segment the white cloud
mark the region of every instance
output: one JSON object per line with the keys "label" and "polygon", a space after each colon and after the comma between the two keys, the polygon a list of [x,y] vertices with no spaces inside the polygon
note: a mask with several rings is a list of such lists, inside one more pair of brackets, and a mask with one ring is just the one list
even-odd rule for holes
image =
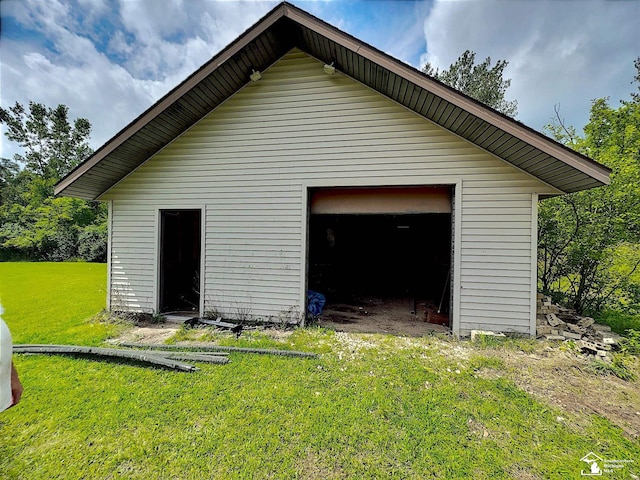
{"label": "white cloud", "polygon": [[[132,38],[133,50],[120,49],[128,54],[125,65],[137,78],[160,78],[170,75],[173,79],[177,75],[184,77],[191,73],[238,36],[242,32],[248,28],[271,8],[276,2],[230,2],[199,0],[184,2],[180,0],[161,2],[154,0],[142,0],[136,1],[120,0],[120,17],[123,27]],[[118,45],[122,46],[122,35]]]}
{"label": "white cloud", "polygon": [[[23,29],[14,37],[4,31],[0,46],[2,60],[0,101],[4,107],[33,100],[53,107],[60,103],[69,105],[71,118],[86,117],[93,124],[92,145],[97,148],[233,40],[276,5],[277,1],[149,0],[4,0],[1,13]],[[444,68],[468,48],[477,52],[478,58],[507,59],[510,64],[505,74],[513,80],[508,96],[519,100],[519,119],[538,129],[553,115],[553,105],[559,103],[568,123],[581,127],[586,122],[590,99],[610,95],[613,101],[628,97],[640,35],[635,19],[640,18],[640,2],[438,2],[433,5],[429,2],[297,2],[302,8],[374,46],[419,68],[427,60]],[[0,138],[0,156],[10,156],[15,148]],[[426,42],[428,51],[418,60],[417,54]]]}
{"label": "white cloud", "polygon": [[559,104],[567,123],[580,128],[587,122],[591,99],[610,96],[614,102],[621,98],[626,99],[631,89],[629,83],[633,77],[633,61],[639,53],[640,37],[637,21],[640,16],[640,3],[592,1],[584,2],[562,1],[516,2],[495,1],[491,2],[436,2],[424,24],[428,52],[421,58],[441,68],[447,68],[466,48],[475,51],[480,61],[489,56],[494,60],[505,59],[510,61],[504,75],[513,80],[507,97],[518,100],[520,120],[538,130],[554,115],[553,106]]}
{"label": "white cloud", "polygon": [[[183,2],[134,1],[124,0],[120,3],[122,23],[118,21],[117,10],[92,0],[79,0],[75,3],[56,1],[22,0],[9,3],[10,8],[3,9],[3,15],[9,15],[25,28],[38,32],[47,42],[30,39],[18,41],[4,39],[0,44],[2,51],[2,106],[7,107],[19,102],[25,105],[32,100],[52,107],[62,103],[70,107],[70,118],[85,117],[92,123],[92,147],[97,148],[239,35],[272,7],[274,3],[258,2],[219,2],[206,0]],[[3,135],[0,141],[0,156],[10,157],[17,152],[16,146],[7,142]],[[99,28],[109,28],[104,46],[99,44]]]}
{"label": "white cloud", "polygon": [[182,30],[186,25],[188,18],[185,11],[181,8],[182,4],[181,0],[147,1],[141,0],[135,1],[119,0],[119,7],[121,22],[125,29],[133,33],[139,42],[145,45],[157,44],[159,40],[176,34]]}
{"label": "white cloud", "polygon": [[[2,62],[6,62],[2,72],[2,85],[11,85],[11,104],[17,101],[25,105],[31,100],[53,107],[60,103],[69,105],[71,118],[82,117],[88,118],[93,125],[92,142],[94,149],[120,129],[154,100],[148,92],[154,88],[154,82],[134,79],[127,71],[116,65],[111,64],[103,55],[91,55],[72,65],[54,61],[37,51],[21,51],[19,43],[7,42]],[[7,156],[15,152],[6,153],[4,142],[1,156]]]}
{"label": "white cloud", "polygon": [[425,40],[423,33],[423,20],[427,15],[431,5],[427,2],[418,2],[409,5],[404,15],[397,17],[387,15],[386,18],[379,18],[376,23],[379,36],[380,30],[380,25],[384,25],[385,30],[389,33],[379,38],[377,47],[394,57],[419,69],[421,65],[416,65],[414,56],[416,51],[419,51],[424,46]]}

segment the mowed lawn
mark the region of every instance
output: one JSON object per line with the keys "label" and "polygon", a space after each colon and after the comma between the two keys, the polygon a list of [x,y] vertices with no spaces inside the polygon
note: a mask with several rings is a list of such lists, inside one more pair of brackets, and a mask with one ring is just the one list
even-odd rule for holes
{"label": "mowed lawn", "polygon": [[113,329],[87,320],[105,307],[106,301],[106,265],[87,263],[10,263],[0,263],[0,301],[5,311],[3,318],[10,328],[15,343],[74,343],[84,345],[96,345],[103,341]]}
{"label": "mowed lawn", "polygon": [[[630,474],[640,474],[640,445],[599,415],[573,415],[535,398],[499,374],[504,365],[490,354],[471,354],[460,342],[448,342],[435,338],[406,338],[381,335],[347,335],[311,328],[275,340],[261,334],[247,334],[239,339],[209,335],[228,344],[269,346],[319,352],[317,360],[232,353],[229,365],[200,365],[200,372],[182,373],[127,364],[51,356],[21,355],[14,357],[25,387],[23,402],[0,415],[0,479],[224,479],[427,478],[494,479],[579,478],[588,465],[579,460],[591,450],[606,458],[634,461],[605,478],[630,478]],[[19,343],[72,343],[96,345],[115,333],[115,327],[96,323],[88,319],[104,307],[105,265],[0,263],[0,295],[6,311],[4,316]]]}

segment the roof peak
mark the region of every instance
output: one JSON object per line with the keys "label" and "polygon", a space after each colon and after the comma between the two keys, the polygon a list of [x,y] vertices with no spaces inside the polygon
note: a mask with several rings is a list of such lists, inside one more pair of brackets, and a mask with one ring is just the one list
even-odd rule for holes
{"label": "roof peak", "polygon": [[55,194],[95,199],[206,115],[249,82],[249,76],[253,70],[265,70],[294,46],[325,63],[333,63],[338,70],[495,155],[532,174],[561,191],[571,192],[608,183],[610,170],[585,156],[562,145],[521,123],[490,108],[295,6],[283,0],[237,38],[125,127],[58,183],[55,188]]}

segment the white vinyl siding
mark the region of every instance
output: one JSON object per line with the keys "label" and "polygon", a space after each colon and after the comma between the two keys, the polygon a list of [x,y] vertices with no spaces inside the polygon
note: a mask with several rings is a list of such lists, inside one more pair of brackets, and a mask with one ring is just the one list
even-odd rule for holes
{"label": "white vinyl siding", "polygon": [[338,72],[330,77],[323,72],[322,63],[295,49],[262,74],[262,79],[245,87],[105,194],[102,199],[112,200],[111,275],[112,305],[115,291],[131,309],[150,311],[156,310],[157,240],[157,213],[159,208],[180,208],[195,202],[206,206],[204,242],[204,308],[233,316],[241,311],[255,317],[292,315],[304,309],[305,255],[305,223],[307,219],[307,187],[411,185],[462,185],[457,193],[455,215],[461,215],[459,284],[454,286],[454,296],[459,299],[459,332],[480,328],[529,333],[532,268],[532,193],[558,193],[547,185]]}

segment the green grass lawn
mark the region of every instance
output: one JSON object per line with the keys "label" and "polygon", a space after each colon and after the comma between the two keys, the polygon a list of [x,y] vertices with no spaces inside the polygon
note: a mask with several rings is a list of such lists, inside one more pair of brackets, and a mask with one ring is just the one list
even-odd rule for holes
{"label": "green grass lawn", "polygon": [[[201,365],[197,373],[182,373],[127,364],[50,356],[15,356],[26,389],[22,403],[0,415],[0,479],[194,479],[457,478],[466,479],[521,478],[581,478],[580,471],[588,466],[579,460],[591,450],[608,459],[634,460],[626,470],[611,474],[606,478],[629,478],[629,473],[640,474],[640,445],[606,420],[595,414],[573,415],[535,398],[498,373],[507,367],[488,350],[479,349],[476,355],[461,354],[461,343],[430,337],[415,339],[378,335],[348,335],[310,328],[275,341],[258,334],[242,336],[239,341],[224,335],[225,344],[288,347],[321,353],[318,359],[232,354],[228,366]],[[86,320],[104,306],[104,265],[76,264],[0,264],[0,291],[6,310],[5,317],[19,343],[35,342],[97,344],[113,333],[112,327]]]}
{"label": "green grass lawn", "polygon": [[105,307],[106,297],[106,265],[86,263],[44,263],[8,262],[0,264],[0,299],[5,311],[3,318],[10,328],[15,343],[74,343],[84,345],[95,345],[100,343],[113,331],[113,327],[98,324],[87,320]]}

